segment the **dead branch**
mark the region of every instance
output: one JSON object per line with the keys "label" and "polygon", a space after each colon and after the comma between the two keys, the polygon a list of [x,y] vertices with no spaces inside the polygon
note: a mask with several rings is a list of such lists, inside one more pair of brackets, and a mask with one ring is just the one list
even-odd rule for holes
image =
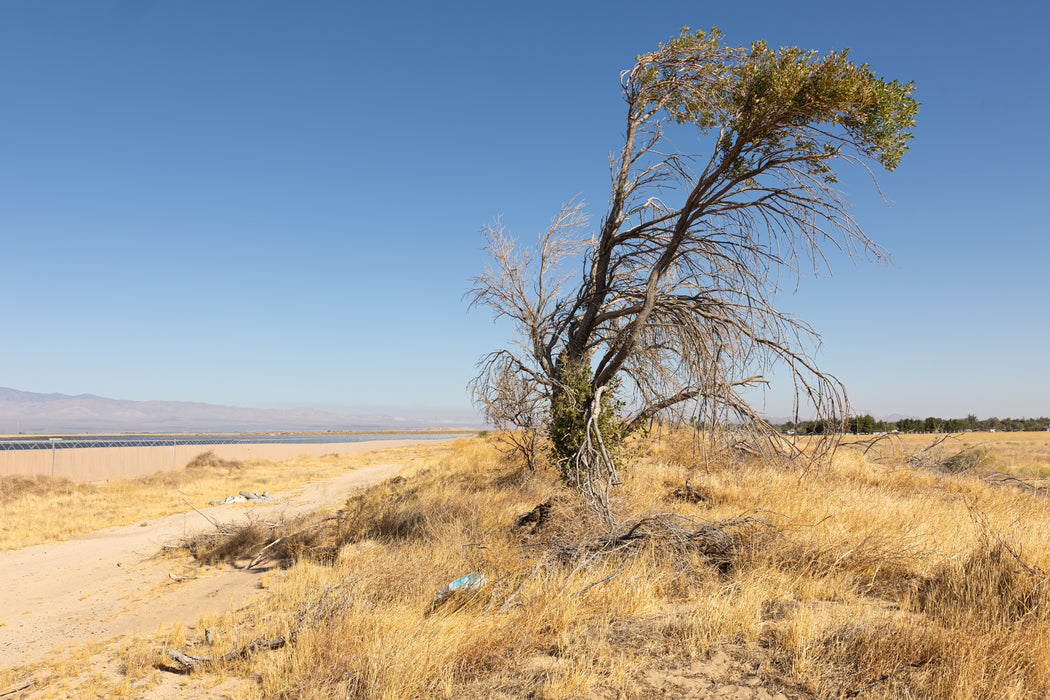
{"label": "dead branch", "polygon": [[1038,566],[1027,564],[1015,547],[1008,542],[1001,532],[992,527],[988,520],[987,516],[979,507],[976,502],[972,501],[967,504],[968,513],[975,527],[981,548],[984,552],[1004,551],[1009,554],[1024,574],[1039,581],[1041,585],[1047,585],[1047,575]]}
{"label": "dead branch", "polygon": [[[256,639],[218,658],[217,663],[227,663],[249,655],[257,650],[275,649],[283,647],[288,642],[288,637],[283,636],[273,639]],[[213,662],[213,655],[202,655],[198,656],[186,654],[175,649],[168,648],[167,652],[170,658],[188,669],[196,669]]]}
{"label": "dead branch", "polygon": [[532,579],[546,564],[545,562],[539,562],[533,569],[504,602],[499,609],[499,612],[504,612],[510,608],[516,598],[528,581]]}
{"label": "dead branch", "polygon": [[38,682],[34,677],[22,685],[5,691],[0,694],[0,698],[12,696],[36,686]]}
{"label": "dead branch", "polygon": [[715,501],[713,497],[707,494],[697,491],[690,483],[690,478],[687,478],[684,484],[674,489],[671,493],[671,497],[681,500],[696,502],[701,502],[713,505]]}
{"label": "dead branch", "polygon": [[905,460],[909,465],[922,468],[935,468],[940,465],[943,461],[934,450],[949,440],[954,438],[951,435],[945,434],[934,439],[930,444],[906,457]]}
{"label": "dead branch", "polygon": [[599,552],[587,552],[580,560],[576,567],[569,573],[559,591],[559,595],[562,595],[568,587],[569,583],[575,575],[577,573],[593,561],[599,554]]}
{"label": "dead branch", "polygon": [[721,569],[730,568],[753,542],[763,537],[773,536],[779,532],[773,525],[758,517],[748,514],[716,521],[709,521],[674,513],[657,513],[623,523],[609,533],[592,539],[555,545],[550,550],[553,557],[563,560],[580,562],[576,570],[582,568],[598,557],[605,557],[622,552],[634,553],[644,544],[664,549],[673,555],[681,557],[695,553]]}
{"label": "dead branch", "polygon": [[188,499],[182,490],[176,489],[182,496],[182,500],[201,516],[203,517],[220,531],[222,529],[218,523],[213,519],[195,507]]}
{"label": "dead branch", "polygon": [[993,472],[984,477],[984,481],[992,485],[999,486],[1015,487],[1032,494],[1041,497],[1046,497],[1050,491],[1050,479],[1038,479],[1036,478],[1026,479],[1019,476],[1000,472]]}
{"label": "dead branch", "polygon": [[585,592],[598,585],[609,581],[621,575],[625,570],[627,566],[626,561],[618,570],[611,574],[595,581],[589,584],[576,593],[581,597]]}
{"label": "dead branch", "polygon": [[862,449],[862,454],[866,456],[882,442],[889,442],[891,455],[894,453],[894,446],[903,448],[903,442],[898,434],[886,433],[886,434],[874,436],[867,439],[856,439],[842,443],[842,447],[850,449]]}
{"label": "dead branch", "polygon": [[325,588],[320,597],[311,603],[300,607],[295,616],[291,631],[286,635],[274,638],[258,638],[217,658],[212,655],[193,655],[171,648],[167,649],[168,656],[182,667],[174,672],[184,672],[201,669],[209,665],[227,663],[249,655],[258,650],[277,649],[291,643],[310,620],[325,617],[331,613],[332,609],[328,602],[330,594],[345,585],[351,578],[347,577],[337,583]]}
{"label": "dead branch", "polygon": [[281,542],[292,538],[302,533],[319,526],[338,519],[336,516],[332,516],[307,526],[287,535],[284,535],[275,539],[260,550],[247,565],[244,569],[252,569],[263,557],[267,550]]}

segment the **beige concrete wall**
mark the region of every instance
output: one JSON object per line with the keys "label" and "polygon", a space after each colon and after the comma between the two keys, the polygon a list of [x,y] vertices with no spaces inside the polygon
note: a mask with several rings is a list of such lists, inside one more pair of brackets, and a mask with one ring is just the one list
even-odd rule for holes
{"label": "beige concrete wall", "polygon": [[[54,450],[54,475],[80,481],[90,481],[140,476],[166,470],[182,469],[199,454],[210,451],[222,459],[244,459],[252,457],[276,460],[283,460],[299,455],[317,455],[366,451],[401,445],[438,442],[425,439],[393,439],[346,443],[315,443],[311,444],[283,443],[204,445],[185,445],[146,447],[76,448]],[[30,475],[50,475],[52,471],[52,450],[5,450],[0,452],[0,476],[17,474]]]}

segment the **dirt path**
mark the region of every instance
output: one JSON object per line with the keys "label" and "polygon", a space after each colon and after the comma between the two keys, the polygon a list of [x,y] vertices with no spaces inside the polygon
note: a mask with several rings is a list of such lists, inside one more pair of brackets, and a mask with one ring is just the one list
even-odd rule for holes
{"label": "dirt path", "polygon": [[[200,614],[246,604],[259,590],[259,573],[231,568],[201,568],[198,577],[176,583],[171,578],[173,562],[150,560],[162,547],[188,533],[214,527],[203,517],[192,510],[151,521],[148,525],[111,528],[68,541],[40,545],[0,553],[0,668],[33,662],[62,646],[83,644],[94,639],[153,632],[160,624],[193,623]],[[300,492],[267,504],[233,504],[202,509],[210,518],[225,522],[307,511],[338,503],[353,490],[384,480],[404,467],[396,463],[358,468],[330,479],[305,485]]]}

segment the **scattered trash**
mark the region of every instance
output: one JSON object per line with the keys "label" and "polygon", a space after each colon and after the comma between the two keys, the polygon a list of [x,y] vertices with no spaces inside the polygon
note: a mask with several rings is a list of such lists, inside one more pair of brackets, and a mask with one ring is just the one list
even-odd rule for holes
{"label": "scattered trash", "polygon": [[459,578],[447,585],[439,591],[428,607],[427,614],[432,613],[453,599],[458,603],[452,610],[458,609],[477,594],[487,583],[487,579],[483,574],[475,572]]}
{"label": "scattered trash", "polygon": [[217,499],[209,501],[209,505],[213,506],[234,503],[241,503],[251,501],[272,501],[270,491],[265,491],[261,494],[257,492],[241,490],[237,496],[228,496],[224,499]]}
{"label": "scattered trash", "polygon": [[232,503],[245,502],[248,500],[242,496],[229,496],[224,499],[218,499],[209,501],[209,505],[215,506],[216,505],[220,505]]}

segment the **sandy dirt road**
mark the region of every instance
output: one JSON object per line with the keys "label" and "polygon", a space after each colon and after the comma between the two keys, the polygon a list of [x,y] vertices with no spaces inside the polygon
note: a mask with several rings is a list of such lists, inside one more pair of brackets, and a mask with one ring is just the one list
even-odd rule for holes
{"label": "sandy dirt road", "polygon": [[[200,567],[196,578],[174,582],[169,575],[176,565],[171,560],[153,559],[162,547],[189,533],[214,527],[201,515],[191,510],[138,525],[110,528],[72,540],[0,552],[0,669],[37,661],[60,647],[123,635],[149,633],[162,624],[192,624],[200,614],[242,606],[259,594],[259,572],[231,568]],[[336,477],[308,484],[293,495],[278,495],[278,502],[254,505],[234,504],[200,509],[203,513],[220,522],[244,522],[249,518],[260,519],[306,511],[340,503],[352,491],[382,481],[404,468],[397,463],[356,468]]]}

